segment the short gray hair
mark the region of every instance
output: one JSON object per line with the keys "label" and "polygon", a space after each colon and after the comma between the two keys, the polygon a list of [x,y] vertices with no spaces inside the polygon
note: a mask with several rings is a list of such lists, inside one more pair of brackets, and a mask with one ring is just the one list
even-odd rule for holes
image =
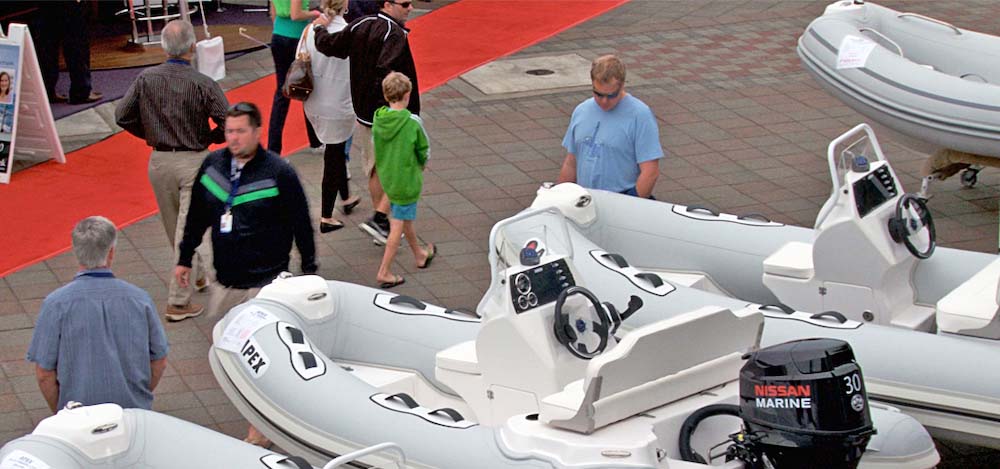
{"label": "short gray hair", "polygon": [[189,52],[196,39],[192,24],[188,20],[171,20],[161,31],[161,46],[169,57],[181,57]]}
{"label": "short gray hair", "polygon": [[82,268],[91,269],[106,266],[107,256],[116,243],[117,233],[115,226],[109,219],[101,216],[90,216],[77,223],[72,232],[72,244],[73,252]]}

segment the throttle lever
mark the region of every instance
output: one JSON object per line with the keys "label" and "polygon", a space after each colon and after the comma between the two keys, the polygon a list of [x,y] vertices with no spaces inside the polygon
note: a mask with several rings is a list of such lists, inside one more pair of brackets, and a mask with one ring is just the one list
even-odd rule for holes
{"label": "throttle lever", "polygon": [[635,295],[631,295],[627,308],[625,311],[621,313],[621,320],[623,321],[639,310],[643,306],[643,302],[641,298]]}

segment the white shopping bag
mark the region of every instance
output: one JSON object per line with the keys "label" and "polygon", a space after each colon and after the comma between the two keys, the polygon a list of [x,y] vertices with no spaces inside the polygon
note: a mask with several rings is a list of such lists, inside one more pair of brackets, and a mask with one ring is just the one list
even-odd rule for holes
{"label": "white shopping bag", "polygon": [[217,81],[222,79],[226,76],[224,43],[221,35],[196,42],[196,58],[197,70]]}

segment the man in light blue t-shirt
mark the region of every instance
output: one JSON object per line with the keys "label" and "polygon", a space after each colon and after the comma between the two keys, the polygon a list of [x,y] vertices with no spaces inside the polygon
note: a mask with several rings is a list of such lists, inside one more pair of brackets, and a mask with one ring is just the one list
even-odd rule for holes
{"label": "man in light blue t-shirt", "polygon": [[568,151],[557,182],[574,182],[584,187],[604,190],[649,198],[659,174],[659,161],[664,155],[659,139],[658,126],[654,115],[648,106],[625,91],[625,66],[615,55],[605,55],[594,60],[591,71],[594,97],[578,105],[574,111],[562,145]]}

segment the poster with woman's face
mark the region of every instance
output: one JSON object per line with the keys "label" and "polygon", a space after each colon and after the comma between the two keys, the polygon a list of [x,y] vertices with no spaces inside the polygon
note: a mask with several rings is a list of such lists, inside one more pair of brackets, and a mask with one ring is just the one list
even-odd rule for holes
{"label": "poster with woman's face", "polygon": [[0,44],[0,181],[7,182],[11,169],[11,159],[13,136],[13,129],[16,116],[16,100],[15,92],[18,77],[20,46],[13,44]]}
{"label": "poster with woman's face", "polygon": [[16,76],[14,69],[4,68],[0,68],[0,104],[12,104],[14,101],[14,97],[16,86]]}

